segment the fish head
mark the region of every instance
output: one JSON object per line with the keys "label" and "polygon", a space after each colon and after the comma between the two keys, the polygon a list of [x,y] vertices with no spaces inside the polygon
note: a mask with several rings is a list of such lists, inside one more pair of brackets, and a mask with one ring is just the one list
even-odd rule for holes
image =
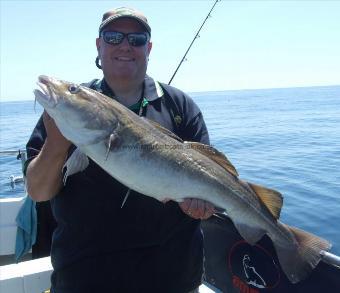
{"label": "fish head", "polygon": [[97,92],[86,87],[69,82],[42,75],[39,78],[37,83],[40,89],[34,90],[35,98],[39,103],[54,120],[58,128],[65,137],[76,145],[81,146],[95,143],[107,137],[114,131],[118,124],[117,115],[115,114],[114,107],[108,107],[105,96]]}

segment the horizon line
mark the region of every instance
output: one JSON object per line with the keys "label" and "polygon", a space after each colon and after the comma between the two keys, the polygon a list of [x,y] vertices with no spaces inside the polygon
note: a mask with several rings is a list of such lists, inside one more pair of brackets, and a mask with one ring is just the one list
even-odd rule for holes
{"label": "horizon line", "polygon": [[[248,91],[269,90],[282,90],[286,89],[307,88],[311,88],[332,87],[340,87],[340,84],[333,84],[329,85],[325,85],[305,86],[290,86],[262,88],[263,87],[257,88],[251,88],[235,89],[217,90],[213,90],[193,91],[182,91],[190,95],[200,94],[207,93],[228,92],[243,91]],[[19,100],[15,98],[11,99],[12,98],[6,99],[2,99],[4,98],[0,97],[0,103],[9,102],[17,102],[30,101],[34,101],[34,97],[31,98],[33,99],[25,99]]]}

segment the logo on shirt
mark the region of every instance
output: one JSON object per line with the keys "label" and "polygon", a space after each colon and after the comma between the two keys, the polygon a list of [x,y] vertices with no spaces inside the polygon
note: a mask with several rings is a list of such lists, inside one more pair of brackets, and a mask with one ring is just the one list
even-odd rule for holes
{"label": "logo on shirt", "polygon": [[177,114],[174,118],[176,125],[179,126],[181,124],[182,120],[182,118],[178,115]]}

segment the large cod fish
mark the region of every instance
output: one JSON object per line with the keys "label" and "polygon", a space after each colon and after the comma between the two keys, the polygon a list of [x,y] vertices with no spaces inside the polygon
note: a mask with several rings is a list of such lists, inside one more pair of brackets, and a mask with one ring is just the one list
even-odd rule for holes
{"label": "large cod fish", "polygon": [[192,142],[184,142],[174,134],[155,123],[140,117],[122,105],[100,93],[82,86],[40,75],[38,84],[41,90],[34,90],[36,99],[54,120],[58,128],[67,139],[74,143],[81,152],[92,159],[113,177],[131,189],[161,201],[167,199],[181,201],[184,197],[201,199],[210,202],[217,207],[224,209],[243,238],[250,244],[254,244],[266,234],[270,237],[276,250],[281,267],[290,281],[296,283],[307,277],[321,259],[320,252],[330,248],[329,242],[299,229],[284,224],[278,221],[282,204],[282,195],[276,191],[240,180],[236,170],[224,155],[212,147]]}

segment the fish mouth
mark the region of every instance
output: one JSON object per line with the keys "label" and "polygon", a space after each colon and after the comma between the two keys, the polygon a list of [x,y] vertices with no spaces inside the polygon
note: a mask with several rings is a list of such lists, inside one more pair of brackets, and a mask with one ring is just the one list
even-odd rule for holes
{"label": "fish mouth", "polygon": [[37,100],[45,109],[45,107],[54,108],[57,104],[57,97],[56,95],[51,88],[51,84],[52,82],[49,77],[42,75],[38,77],[38,80],[37,84],[40,88],[41,89],[36,89],[34,90],[35,100]]}

